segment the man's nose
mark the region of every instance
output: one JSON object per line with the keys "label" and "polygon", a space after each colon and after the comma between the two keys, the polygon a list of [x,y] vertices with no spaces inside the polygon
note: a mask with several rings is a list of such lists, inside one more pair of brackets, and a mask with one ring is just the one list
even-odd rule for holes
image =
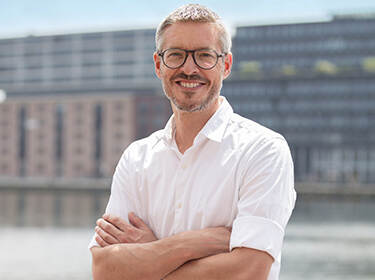
{"label": "man's nose", "polygon": [[181,69],[185,74],[190,75],[199,71],[199,68],[194,61],[193,56],[193,54],[189,53],[187,56],[186,60],[184,64],[181,68]]}

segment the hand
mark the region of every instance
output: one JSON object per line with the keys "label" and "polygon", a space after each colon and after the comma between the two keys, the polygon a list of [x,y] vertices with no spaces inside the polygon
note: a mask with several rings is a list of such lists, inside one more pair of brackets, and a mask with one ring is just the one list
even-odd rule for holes
{"label": "hand", "polygon": [[110,214],[106,214],[96,222],[97,226],[95,230],[97,234],[96,239],[97,243],[102,247],[105,247],[113,244],[126,243],[144,243],[151,242],[157,240],[157,239],[151,229],[137,216],[131,211],[128,215],[129,223],[119,217]]}

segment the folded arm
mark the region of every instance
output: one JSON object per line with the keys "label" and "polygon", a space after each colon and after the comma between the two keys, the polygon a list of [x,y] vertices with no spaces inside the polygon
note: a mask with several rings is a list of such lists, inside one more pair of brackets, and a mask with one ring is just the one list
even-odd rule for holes
{"label": "folded arm", "polygon": [[129,224],[117,217],[105,215],[103,219],[98,219],[97,235],[96,240],[102,248],[96,247],[92,248],[93,260],[93,271],[94,279],[159,279],[163,278],[167,280],[192,279],[266,279],[273,261],[272,257],[265,252],[247,248],[237,248],[229,252],[230,229],[222,227],[184,232],[171,237],[155,241],[156,238],[146,224],[132,213],[129,213]]}
{"label": "folded arm", "polygon": [[187,262],[182,266],[165,277],[164,280],[182,280],[186,279],[207,280],[213,279],[217,280],[224,279],[253,280],[251,279],[262,280],[266,280],[274,259],[268,254],[262,251],[248,248],[237,248],[228,253],[223,253]]}
{"label": "folded arm", "polygon": [[229,245],[229,238],[230,232],[225,228],[211,228],[202,230],[185,232],[163,239],[147,243],[127,243],[110,245],[103,248],[97,247],[93,247],[91,250],[93,258],[93,275],[94,279],[103,280],[109,279],[113,280],[120,279],[143,280],[141,279],[154,280],[159,280],[188,261],[228,251]]}

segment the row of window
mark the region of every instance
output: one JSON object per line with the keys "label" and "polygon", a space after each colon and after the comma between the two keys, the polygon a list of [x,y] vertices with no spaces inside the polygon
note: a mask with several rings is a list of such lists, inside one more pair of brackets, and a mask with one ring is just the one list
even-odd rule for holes
{"label": "row of window", "polygon": [[375,97],[371,100],[315,100],[293,101],[281,101],[278,106],[272,108],[283,112],[335,112],[356,113],[361,112],[359,113],[365,114],[371,112],[375,107]]}
{"label": "row of window", "polygon": [[[151,52],[146,54],[142,53],[128,52],[118,52],[120,53],[97,54],[86,53],[75,56],[76,55],[64,55],[52,57],[44,56],[36,56],[19,59],[0,59],[0,70],[4,71],[7,70],[30,69],[38,68],[55,67],[73,66],[78,67],[82,65],[85,66],[90,65],[97,66],[124,65],[122,64],[136,65],[145,63],[149,64],[153,63],[152,54]],[[139,59],[137,58],[139,54]]]}
{"label": "row of window", "polygon": [[292,149],[295,166],[296,179],[306,181],[309,177],[314,180],[325,181],[361,182],[366,183],[375,182],[375,150],[367,149],[362,149],[344,148],[340,149],[336,148],[331,149],[303,147],[298,147],[298,149]]}
{"label": "row of window", "polygon": [[351,52],[356,52],[365,51],[374,53],[375,45],[375,39],[367,39],[349,40],[342,38],[334,38],[330,39],[317,41],[309,41],[291,42],[293,41],[279,42],[275,41],[270,43],[266,42],[238,42],[238,44],[233,43],[233,53],[238,55],[253,54],[280,54],[280,55],[300,53],[323,53]]}
{"label": "row of window", "polygon": [[[313,100],[297,101],[297,102],[288,100],[286,101],[283,100],[279,103],[274,104],[269,101],[263,100],[249,100],[239,103],[235,103],[235,107],[241,112],[254,112],[258,113],[262,112],[277,113],[282,113],[290,115],[302,113],[310,114],[311,113],[320,113],[341,114],[339,113],[348,114],[358,114],[362,115],[370,113],[375,109],[375,99],[371,100],[350,100],[346,101],[338,100]],[[369,120],[368,118],[366,122],[368,124]]]}
{"label": "row of window", "polygon": [[144,77],[139,77],[139,74],[135,78],[133,74],[121,74],[110,76],[105,76],[99,75],[95,76],[75,77],[65,77],[59,76],[43,80],[37,77],[33,78],[30,78],[22,80],[12,80],[2,81],[0,76],[0,87],[7,87],[13,85],[20,85],[24,86],[30,84],[34,84],[38,85],[43,84],[51,84],[70,83],[75,84],[85,82],[89,83],[90,82],[103,82],[101,81],[107,82],[116,81],[138,85],[144,83],[148,83],[151,81],[157,81],[157,78],[154,73],[144,73]]}
{"label": "row of window", "polygon": [[309,81],[305,81],[289,83],[287,91],[291,93],[295,92],[299,94],[305,94],[303,93],[312,94],[317,94],[322,93],[327,94],[327,93],[336,95],[340,96],[345,93],[352,93],[353,96],[363,93],[369,93],[373,94],[375,91],[375,81],[371,79],[359,79],[351,80],[333,80]]}
{"label": "row of window", "polygon": [[258,65],[259,70],[273,68],[281,69],[285,66],[292,66],[298,68],[318,69],[321,62],[328,63],[334,67],[362,67],[363,62],[369,57],[363,54],[358,54],[356,55],[327,56],[329,55],[309,56],[300,57],[296,56],[286,57],[253,56],[255,55],[241,57],[239,61],[243,61],[244,62],[236,65],[235,66],[236,69],[241,69],[241,65],[243,65],[249,61]]}
{"label": "row of window", "polygon": [[266,26],[258,26],[238,27],[236,34],[239,38],[251,38],[255,39],[270,38],[275,38],[279,37],[283,38],[308,37],[314,37],[331,36],[345,34],[351,34],[355,35],[362,34],[366,34],[370,35],[375,33],[375,20],[354,20],[350,21],[337,21],[317,23],[299,24],[272,25]]}
{"label": "row of window", "polygon": [[[333,128],[338,129],[343,128],[347,128],[352,129],[348,133],[350,134],[353,129],[364,128],[368,128],[371,123],[370,119],[366,117],[356,117],[340,116],[342,117],[336,116],[331,118],[316,116],[314,117],[306,118],[300,117],[302,118],[293,118],[289,117],[284,119],[280,122],[284,127],[291,127],[303,129],[304,128],[318,128],[316,129]],[[322,139],[324,139],[324,135],[322,135]]]}
{"label": "row of window", "polygon": [[128,59],[126,60],[137,62],[140,58],[134,57],[138,54],[148,56],[152,59],[152,55],[153,51],[151,50],[147,52],[142,50],[132,50],[134,49],[128,51],[104,52],[99,51],[95,53],[89,52],[77,52],[65,54],[53,55],[44,54],[42,55],[33,55],[14,57],[6,57],[0,58],[0,65],[7,66],[11,66],[15,64],[37,64],[58,62],[62,62],[67,60],[82,61],[86,62],[95,61],[105,61],[109,59]]}
{"label": "row of window", "polygon": [[[295,114],[298,109],[296,108],[291,112],[287,111],[282,115],[277,114],[276,110],[271,110],[271,106],[264,104],[260,106],[248,104],[234,104],[234,110],[245,117],[249,117],[263,124],[272,128],[294,129],[303,130],[307,129],[322,130],[329,128],[339,130],[348,129],[348,132],[358,129],[370,129],[375,118],[364,115],[354,116],[349,116],[344,114],[340,115],[326,116],[306,114],[296,116]],[[265,116],[260,113],[262,112],[267,112]]]}
{"label": "row of window", "polygon": [[44,69],[34,69],[29,71],[19,72],[12,72],[8,71],[6,72],[0,71],[0,83],[4,84],[11,83],[20,83],[30,81],[35,81],[48,82],[62,79],[77,80],[84,80],[88,78],[109,79],[121,77],[132,78],[138,78],[142,77],[145,78],[154,77],[154,68],[150,65],[142,66],[140,71],[137,71],[137,68],[127,66],[109,67],[82,67],[72,68],[68,67],[62,68],[51,68],[50,70]]}
{"label": "row of window", "polygon": [[19,43],[12,45],[2,45],[0,39],[0,57],[13,57],[39,55],[53,55],[73,53],[97,53],[126,51],[139,50],[154,52],[155,47],[154,38],[150,37],[148,38],[142,38],[141,44],[135,40],[119,40],[93,41],[72,41],[57,45],[42,41],[31,44],[26,44]]}
{"label": "row of window", "polygon": [[348,98],[352,97],[357,98],[359,96],[364,99],[373,99],[375,92],[375,81],[368,79],[342,80],[315,80],[291,81],[286,84],[278,83],[273,84],[271,83],[257,83],[253,82],[245,83],[235,83],[237,82],[224,83],[223,90],[223,94],[229,96],[258,97],[264,98],[265,97],[282,97],[286,96],[295,97],[302,96],[311,97],[340,98]]}

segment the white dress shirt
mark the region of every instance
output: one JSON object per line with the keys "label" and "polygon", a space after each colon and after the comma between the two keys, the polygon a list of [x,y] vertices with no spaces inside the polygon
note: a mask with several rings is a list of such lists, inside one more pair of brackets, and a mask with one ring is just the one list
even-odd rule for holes
{"label": "white dress shirt", "polygon": [[[124,152],[118,164],[113,179],[110,199],[105,212],[120,216],[127,221],[128,212],[132,211],[147,223],[158,239],[167,237],[180,232],[219,226],[233,226],[230,241],[230,249],[238,247],[248,247],[268,252],[274,259],[268,279],[278,279],[282,246],[285,228],[295,204],[296,194],[294,188],[293,165],[288,145],[282,136],[252,121],[235,114],[225,98],[221,97],[221,104],[219,108],[197,135],[192,146],[182,154],[178,150],[174,137],[174,121],[172,116],[164,129],[156,132],[146,138],[133,142]],[[93,237],[89,247],[98,246]]]}

